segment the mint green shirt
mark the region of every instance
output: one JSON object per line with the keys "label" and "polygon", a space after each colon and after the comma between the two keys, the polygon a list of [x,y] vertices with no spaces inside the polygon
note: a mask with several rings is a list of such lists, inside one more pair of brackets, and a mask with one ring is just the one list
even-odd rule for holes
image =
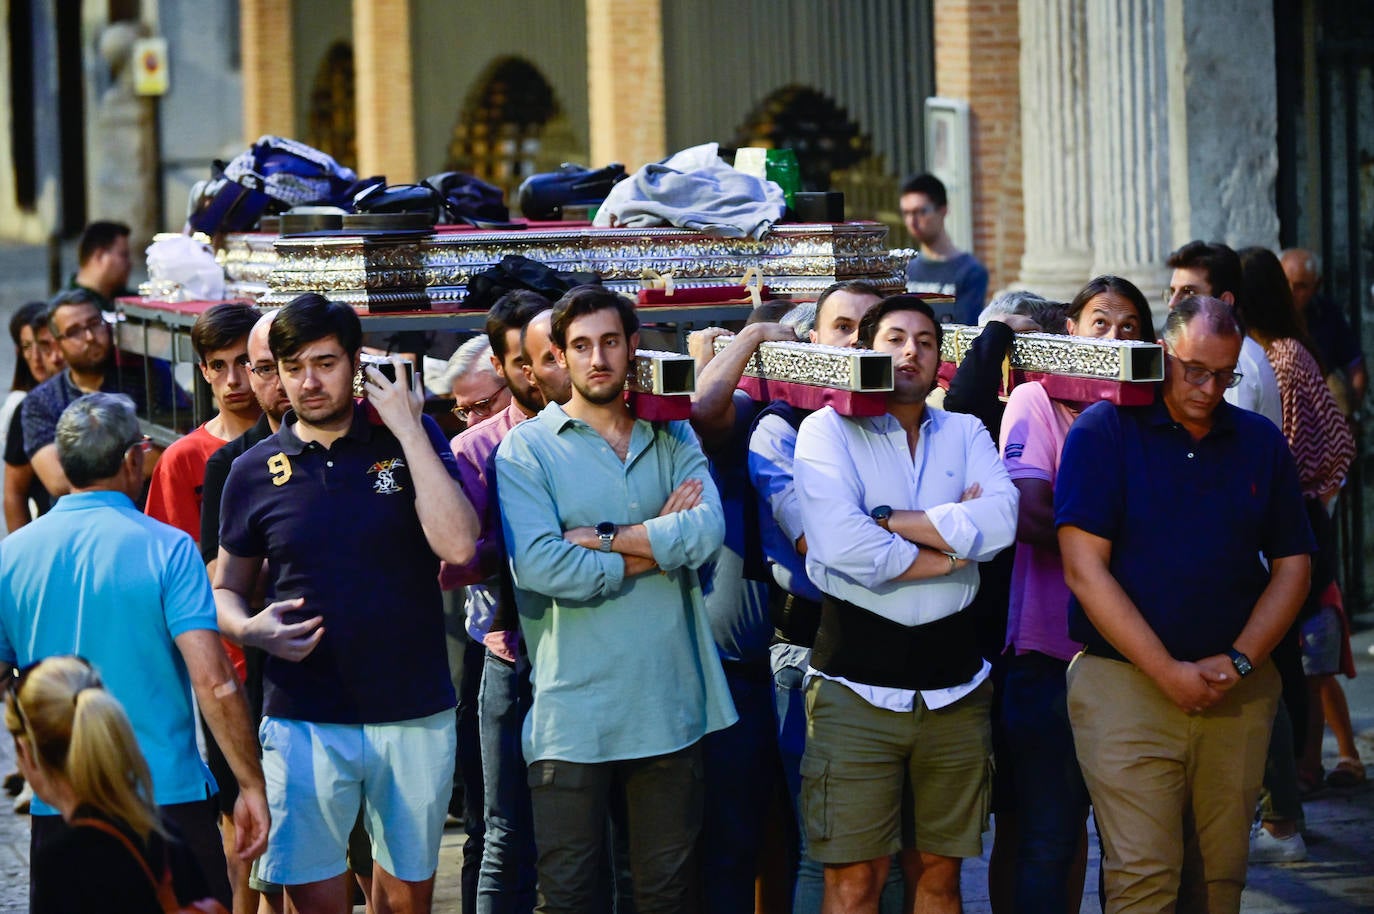
{"label": "mint green shirt", "polygon": [[[497,493],[516,590],[516,602],[532,663],[533,705],[524,723],[523,746],[526,763],[547,759],[591,763],[658,756],[685,748],[737,719],[706,620],[696,568],[711,559],[723,542],[725,520],[704,456],[687,422],[635,423],[624,463],[594,429],[552,403],[533,419],[515,426],[499,446],[496,459]],[[566,530],[606,521],[621,525],[644,524],[661,571],[626,578],[623,557],[569,544],[562,537]],[[690,510],[657,517],[670,492],[689,477],[703,481],[701,504]]]}

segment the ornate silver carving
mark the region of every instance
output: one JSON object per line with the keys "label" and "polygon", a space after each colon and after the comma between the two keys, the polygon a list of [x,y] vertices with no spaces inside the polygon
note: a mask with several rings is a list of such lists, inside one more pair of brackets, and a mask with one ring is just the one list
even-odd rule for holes
{"label": "ornate silver carving", "polygon": [[767,284],[780,294],[815,295],[834,281],[865,278],[887,293],[903,289],[905,261],[884,248],[887,228],[877,222],[778,226],[765,240],[717,238],[686,229],[602,229],[585,227],[530,231],[442,232],[416,240],[371,236],[281,237],[259,233],[228,235],[218,255],[233,293],[280,300],[284,294],[315,290],[343,300],[401,289],[425,289],[434,304],[461,303],[472,275],[495,266],[508,254],[519,254],[560,270],[598,272],[610,288],[633,294],[645,269],[674,273],[675,286],[688,287],[734,283],[750,268],[759,268]]}
{"label": "ornate silver carving", "polygon": [[695,392],[695,364],[692,357],[677,353],[642,349],[636,351],[636,358],[626,385],[628,389],[642,393],[661,395],[689,395]]}
{"label": "ornate silver carving", "polygon": [[[1024,333],[1015,336],[1010,357],[1011,367],[1023,370],[1122,381],[1150,382],[1163,380],[1163,352],[1159,344],[1140,341],[1111,340],[1040,333]],[[962,325],[945,325],[941,350],[942,361],[960,363],[973,341],[982,332],[982,328]]]}
{"label": "ornate silver carving", "polygon": [[[806,343],[777,341],[761,343],[749,360],[743,374],[760,378],[858,392],[886,392],[893,390],[893,364],[891,355],[870,350],[853,349]],[[717,355],[733,340],[734,336],[718,336],[713,343]]]}

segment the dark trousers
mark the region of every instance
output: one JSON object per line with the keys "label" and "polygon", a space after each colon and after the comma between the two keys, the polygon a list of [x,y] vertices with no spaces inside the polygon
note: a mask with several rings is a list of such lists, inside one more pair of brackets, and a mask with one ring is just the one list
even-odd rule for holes
{"label": "dark trousers", "polygon": [[1002,701],[1002,720],[1011,762],[1019,837],[1015,869],[1015,910],[1020,914],[1066,911],[1069,907],[1067,885],[1089,809],[1089,797],[1077,757],[1067,709],[1067,662],[1035,652],[1009,657]]}
{"label": "dark trousers", "polygon": [[603,870],[607,818],[614,806],[622,806],[628,833],[628,848],[638,914],[686,914],[691,908],[690,894],[695,875],[695,845],[701,828],[704,785],[700,743],[663,756],[592,764],[540,759],[529,766],[529,777],[538,861],[539,914],[592,914],[596,911],[598,876]]}
{"label": "dark trousers", "polygon": [[460,876],[462,914],[476,914],[479,874],[484,853],[485,832],[483,810],[483,787],[478,708],[478,697],[483,674],[486,650],[482,644],[468,638],[464,649],[458,694],[457,717],[457,756],[456,773],[460,776],[464,795],[463,816],[465,835]]}
{"label": "dark trousers", "polygon": [[755,880],[764,824],[781,773],[770,668],[760,664],[757,671],[734,664],[726,664],[726,678],[740,719],[730,727],[708,734],[702,741],[705,778],[704,822],[698,846],[703,910],[718,914],[753,914],[755,907]]}

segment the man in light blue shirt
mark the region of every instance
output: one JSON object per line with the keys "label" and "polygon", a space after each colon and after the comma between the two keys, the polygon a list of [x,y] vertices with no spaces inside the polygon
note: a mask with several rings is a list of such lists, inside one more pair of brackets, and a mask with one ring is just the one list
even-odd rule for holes
{"label": "man in light blue shirt", "polygon": [[[187,534],[143,515],[132,501],[142,487],[145,444],[131,401],[122,395],[97,393],[78,398],[62,413],[55,430],[56,455],[72,488],[49,513],[0,543],[0,679],[8,678],[8,670],[54,655],[76,654],[90,661],[127,712],[153,778],[156,802],[196,855],[215,895],[228,905],[229,887],[213,797],[217,786],[197,751],[191,691],[241,787],[235,811],[239,855],[247,860],[260,854],[267,841],[268,815],[256,739],[237,680],[218,637],[216,613],[207,576],[194,541]],[[33,848],[53,838],[62,827],[55,810],[34,799]]]}
{"label": "man in light blue shirt", "polygon": [[798,432],[794,470],[807,546],[806,572],[824,595],[807,688],[809,736],[802,764],[803,796],[809,850],[825,867],[825,910],[876,911],[891,854],[899,851],[909,892],[914,887],[918,910],[959,912],[960,859],[981,854],[981,832],[986,829],[991,758],[989,665],[981,657],[973,618],[964,611],[978,590],[977,564],[1014,542],[1018,496],[983,425],[975,418],[927,407],[925,401],[938,369],[941,328],[929,306],[916,295],[898,295],[870,308],[860,326],[860,345],[893,355],[894,385],[885,415],[850,419],[827,407],[806,418]]}
{"label": "man in light blue shirt", "polygon": [[625,803],[636,906],[641,913],[686,911],[702,805],[700,739],[737,719],[704,613],[696,569],[719,550],[725,533],[720,503],[700,448],[685,421],[661,425],[633,419],[622,394],[637,342],[638,320],[629,299],[599,287],[579,287],[555,306],[551,332],[559,363],[566,366],[574,389],[567,405],[550,404],[535,418],[512,428],[497,452],[499,500],[518,607],[533,669],[533,705],[525,721],[523,747],[529,767],[539,874],[540,911],[590,911],[602,850],[610,803]]}

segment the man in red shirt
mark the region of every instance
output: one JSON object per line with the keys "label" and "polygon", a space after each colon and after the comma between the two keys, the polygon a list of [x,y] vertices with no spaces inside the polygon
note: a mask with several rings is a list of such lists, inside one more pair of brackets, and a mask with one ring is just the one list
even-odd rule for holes
{"label": "man in red shirt", "polygon": [[[210,386],[217,414],[194,430],[171,444],[154,467],[145,508],[146,515],[185,531],[199,543],[201,531],[201,510],[207,460],[220,448],[255,425],[262,411],[250,385],[249,334],[261,315],[257,308],[244,303],[224,303],[211,306],[197,319],[190,333],[202,375]],[[234,841],[233,806],[237,792],[225,777],[227,762],[208,730],[204,730],[212,774],[221,785],[221,830],[227,848]],[[242,909],[248,890],[249,864],[232,854],[226,854],[236,909]],[[246,668],[240,646],[222,639],[241,682]]]}
{"label": "man in red shirt", "polygon": [[218,414],[169,446],[153,472],[145,510],[148,515],[183,530],[199,542],[202,493],[206,464],[211,454],[252,427],[262,413],[251,388],[247,339],[260,314],[255,307],[242,303],[224,303],[211,306],[195,321],[190,337],[198,358],[200,371],[211,389]]}

